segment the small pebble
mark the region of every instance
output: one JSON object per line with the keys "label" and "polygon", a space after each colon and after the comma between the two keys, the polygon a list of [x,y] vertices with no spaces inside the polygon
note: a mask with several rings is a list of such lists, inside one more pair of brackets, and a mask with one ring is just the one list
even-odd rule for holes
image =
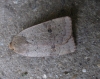
{"label": "small pebble", "polygon": [[33,79],[33,77],[30,77],[30,79]]}
{"label": "small pebble", "polygon": [[43,77],[45,79],[47,78],[46,74],[44,74]]}
{"label": "small pebble", "polygon": [[98,64],[97,65],[100,69],[100,64]]}
{"label": "small pebble", "polygon": [[86,70],[87,69],[82,69],[82,73],[83,71],[85,74]]}
{"label": "small pebble", "polygon": [[90,57],[86,57],[83,59],[88,59]]}
{"label": "small pebble", "polygon": [[18,4],[18,0],[12,2],[15,4]]}
{"label": "small pebble", "polygon": [[58,75],[56,75],[56,78],[58,78]]}
{"label": "small pebble", "polygon": [[0,46],[3,46],[4,44],[0,42]]}

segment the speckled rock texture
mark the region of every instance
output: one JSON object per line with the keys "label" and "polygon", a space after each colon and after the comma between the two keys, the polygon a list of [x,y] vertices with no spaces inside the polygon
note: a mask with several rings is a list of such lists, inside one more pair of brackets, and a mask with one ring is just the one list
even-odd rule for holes
{"label": "speckled rock texture", "polygon": [[[100,79],[100,1],[98,0],[0,0],[0,79]],[[14,36],[23,30],[34,25],[50,20],[55,18],[64,17],[64,16],[68,16],[72,18],[73,35],[76,43],[77,49],[74,53],[69,54],[61,56],[43,57],[34,57],[32,58],[21,56],[15,53],[8,48],[8,46]]]}

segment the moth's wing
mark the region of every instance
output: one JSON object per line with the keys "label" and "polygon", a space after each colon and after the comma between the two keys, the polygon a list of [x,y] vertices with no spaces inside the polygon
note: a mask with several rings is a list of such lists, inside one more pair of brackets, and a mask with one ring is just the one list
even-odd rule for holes
{"label": "moth's wing", "polygon": [[[68,41],[72,34],[72,22],[70,17],[64,17],[57,19],[53,19],[53,20],[55,24],[57,29],[59,26],[59,30],[57,32],[59,32],[59,36],[58,34],[55,39],[55,43],[56,43],[58,42],[56,41],[61,41],[62,44],[66,43]],[[59,44],[61,44],[59,42],[57,43]],[[56,32],[56,30],[54,31]],[[63,39],[60,39],[61,38]],[[58,40],[58,39],[59,39],[60,40]]]}
{"label": "moth's wing", "polygon": [[[31,44],[35,44],[36,43],[42,45],[51,45],[52,44],[59,45],[63,44],[67,42],[67,39],[68,41],[72,33],[72,27],[71,23],[72,25],[71,20],[69,17],[61,17],[63,18],[59,18],[48,21],[37,25],[31,27],[24,30],[20,33],[19,32],[18,36],[22,36],[26,37],[27,41],[31,43]],[[50,29],[52,32],[47,31]]]}
{"label": "moth's wing", "polygon": [[62,55],[74,52],[76,49],[76,48],[73,37],[71,35],[71,37],[66,44],[62,45],[61,45],[59,49],[60,51],[59,55]]}
{"label": "moth's wing", "polygon": [[[48,46],[48,45],[35,45],[34,47],[32,44],[28,44],[25,46],[25,44],[22,46],[22,48],[25,48],[21,50],[20,48],[19,52],[18,51],[16,53],[18,53],[24,56],[28,56],[28,57],[45,57],[45,56],[56,56],[56,55],[64,55],[65,54],[71,53],[74,52],[76,48],[75,43],[74,43],[73,37],[71,37],[68,42],[62,45],[59,45],[59,46],[55,46],[55,49],[51,49],[51,46]],[[20,53],[19,52],[20,52]]]}
{"label": "moth's wing", "polygon": [[[71,45],[69,45],[71,42],[73,46],[74,45],[72,41],[69,43],[69,41],[71,37],[72,30],[71,23],[71,19],[68,17],[63,17],[61,18],[54,19],[40,24],[39,24],[26,29],[19,33],[15,38],[17,37],[17,39],[13,39],[11,46],[13,47],[15,52],[25,56],[34,57],[42,57],[47,56],[58,55],[62,55],[68,53],[70,53],[72,49],[67,48]],[[21,42],[19,41],[20,39],[21,41]]]}

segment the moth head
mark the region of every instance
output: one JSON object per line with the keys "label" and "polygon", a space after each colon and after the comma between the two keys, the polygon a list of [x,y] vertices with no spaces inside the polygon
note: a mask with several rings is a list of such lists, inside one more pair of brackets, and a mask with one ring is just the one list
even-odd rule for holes
{"label": "moth head", "polygon": [[12,44],[12,42],[10,42],[9,47],[9,49],[14,50],[15,50],[15,48]]}
{"label": "moth head", "polygon": [[19,53],[25,50],[26,49],[28,44],[30,44],[26,41],[25,37],[21,36],[16,36],[16,38],[15,36],[11,42],[10,41],[9,48],[15,52]]}

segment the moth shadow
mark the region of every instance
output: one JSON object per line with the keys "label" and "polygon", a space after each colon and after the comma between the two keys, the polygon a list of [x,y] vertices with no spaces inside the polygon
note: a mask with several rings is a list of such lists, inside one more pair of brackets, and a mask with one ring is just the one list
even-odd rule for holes
{"label": "moth shadow", "polygon": [[73,36],[76,44],[77,46],[77,27],[78,17],[78,13],[79,9],[77,5],[77,7],[74,5],[72,5],[70,17],[72,18],[72,24]]}

